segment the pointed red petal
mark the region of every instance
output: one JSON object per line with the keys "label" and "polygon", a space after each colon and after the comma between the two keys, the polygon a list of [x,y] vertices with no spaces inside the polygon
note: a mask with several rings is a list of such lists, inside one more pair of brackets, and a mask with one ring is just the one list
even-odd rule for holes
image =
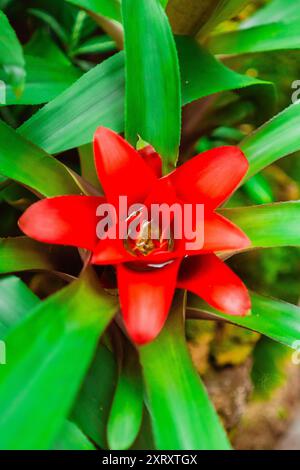
{"label": "pointed red petal", "polygon": [[19,225],[22,231],[28,236],[42,242],[56,244],[69,245],[93,250],[97,243],[96,228],[97,221],[96,212],[98,206],[105,201],[104,198],[88,196],[63,196],[52,198],[44,199],[36,203],[29,207],[19,220]]}
{"label": "pointed red petal", "polygon": [[248,168],[248,162],[241,150],[237,147],[226,146],[210,150],[193,158],[174,171],[169,177],[174,185],[178,195],[184,202],[203,203],[207,205],[211,208],[215,208],[222,204],[232,193],[237,187],[246,173]]}
{"label": "pointed red petal", "polygon": [[124,321],[129,335],[135,343],[140,345],[145,344],[153,340],[160,332],[166,320],[173,297],[176,284],[176,278],[180,261],[178,260],[164,267],[145,271],[140,271],[134,270],[124,264],[117,267],[117,272],[120,300]]}
{"label": "pointed red petal", "polygon": [[196,257],[192,257],[186,258],[182,264],[177,285],[180,288],[186,289],[194,293],[205,300],[205,301],[218,310],[231,315],[242,316],[246,315],[251,307],[251,303],[247,289],[243,283],[233,271],[215,255],[212,254],[208,255],[200,255]]}
{"label": "pointed red petal", "polygon": [[240,228],[224,217],[214,212],[210,212],[206,211],[204,215],[204,219],[197,222],[198,231],[203,229],[203,223],[204,225],[204,245],[199,244],[199,248],[196,243],[194,247],[186,250],[186,254],[195,255],[201,252],[212,252],[230,250],[240,250],[249,247],[251,243],[249,239]]}
{"label": "pointed red petal", "polygon": [[204,227],[204,243],[203,250],[208,251],[213,251],[234,250],[247,248],[251,243],[249,239],[240,228],[224,217],[215,213],[211,213],[205,218]]}
{"label": "pointed red petal", "polygon": [[142,156],[144,160],[156,175],[160,179],[162,175],[162,161],[160,155],[156,152],[152,146],[149,145],[139,150],[139,154]]}
{"label": "pointed red petal", "polygon": [[101,127],[97,129],[94,138],[94,146],[95,162],[99,179],[109,202],[117,205],[119,195],[128,196],[128,205],[144,201],[157,179],[154,173],[135,149],[131,146],[119,135],[107,128]]}

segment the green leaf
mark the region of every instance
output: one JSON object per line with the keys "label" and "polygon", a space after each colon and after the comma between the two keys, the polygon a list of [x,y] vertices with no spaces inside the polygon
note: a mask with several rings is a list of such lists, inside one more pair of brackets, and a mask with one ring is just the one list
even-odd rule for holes
{"label": "green leaf", "polygon": [[26,237],[18,237],[16,238],[0,238],[0,274],[4,274],[14,272],[19,272],[29,270],[46,270],[52,271],[58,269],[58,265],[56,263],[57,257],[53,251],[53,247],[35,241]]}
{"label": "green leaf", "polygon": [[76,422],[80,429],[101,448],[107,448],[106,437],[106,427],[109,415],[112,400],[116,384],[117,377],[117,366],[113,354],[104,346],[100,344],[97,349],[93,362],[86,376],[71,414],[71,419]]}
{"label": "green leaf", "polygon": [[80,147],[79,147],[78,151],[80,160],[81,172],[83,178],[93,185],[96,188],[102,191],[101,187],[97,173],[94,160],[93,145],[89,143]]}
{"label": "green leaf", "polygon": [[263,174],[256,174],[248,181],[243,185],[243,189],[246,193],[253,203],[260,204],[266,204],[271,203],[276,201],[274,196],[273,189],[270,183]]}
{"label": "green leaf", "polygon": [[26,11],[32,15],[41,20],[49,26],[56,34],[64,44],[68,44],[68,34],[65,30],[56,19],[55,17],[50,14],[46,11],[34,8],[30,8]]}
{"label": "green leaf", "polygon": [[26,79],[24,91],[20,97],[15,96],[12,86],[8,85],[6,87],[6,105],[24,104],[29,105],[33,105],[45,103],[53,99],[74,83],[81,75],[81,71],[78,69],[70,65],[62,65],[53,61],[27,55],[25,56],[26,66]]}
{"label": "green leaf", "polygon": [[25,77],[25,72],[24,65],[25,65],[22,48],[19,42],[15,32],[11,26],[5,14],[0,9],[0,68],[5,72],[5,81],[12,85],[16,94],[20,95],[23,88]]}
{"label": "green leaf", "polygon": [[40,147],[51,153],[56,153],[91,142],[95,131],[99,125],[108,127],[118,132],[124,130],[124,56],[122,52],[100,64],[85,74],[63,93],[45,106],[21,126],[18,131],[22,135]]}
{"label": "green leaf", "polygon": [[35,295],[26,285],[25,283],[15,276],[11,276],[0,279],[0,338],[2,339],[12,327],[16,324],[34,308],[39,303],[39,299]]}
{"label": "green leaf", "polygon": [[88,10],[98,15],[101,15],[112,19],[117,21],[121,21],[121,13],[120,0],[67,0],[68,2],[73,4],[86,10]]}
{"label": "green leaf", "polygon": [[64,65],[70,65],[71,61],[59,47],[49,34],[49,32],[42,28],[37,29],[31,37],[29,42],[24,46],[25,55],[35,56],[54,63]]}
{"label": "green leaf", "polygon": [[264,25],[216,35],[212,36],[208,42],[208,46],[211,52],[215,54],[240,54],[260,52],[279,50],[286,50],[298,49],[300,48],[299,25],[299,20],[295,21],[293,17],[289,23],[279,22]]}
{"label": "green leaf", "polygon": [[125,124],[127,140],[135,145],[139,136],[152,145],[163,158],[165,171],[173,168],[176,163],[180,138],[180,81],[178,61],[175,43],[166,14],[158,0],[123,0],[122,5],[124,31],[125,35],[126,71],[126,111]]}
{"label": "green leaf", "polygon": [[248,173],[248,177],[252,176],[265,167],[273,163],[277,160],[299,150],[300,146],[299,134],[297,130],[300,124],[300,104],[294,104],[287,108],[261,127],[243,141],[240,146],[243,151],[247,156],[250,166]]}
{"label": "green leaf", "polygon": [[8,184],[9,180],[10,179],[5,178],[4,176],[0,175],[0,190]]}
{"label": "green leaf", "polygon": [[149,413],[146,407],[144,407],[142,424],[141,427],[139,434],[136,440],[130,450],[155,450],[155,447],[153,435],[151,422]]}
{"label": "green leaf", "polygon": [[210,31],[219,23],[226,19],[229,19],[241,10],[248,0],[169,0],[167,11],[174,32],[180,34],[196,35],[198,32],[200,36],[205,36]]}
{"label": "green leaf", "polygon": [[191,317],[196,318],[200,312],[207,313],[216,319],[220,318],[235,324],[260,333],[287,346],[297,349],[296,343],[300,337],[300,307],[281,301],[264,297],[254,293],[251,294],[252,310],[252,314],[245,317],[232,316],[221,313],[209,306],[196,296],[192,295],[188,298],[187,312]]}
{"label": "green leaf", "polygon": [[273,0],[268,3],[262,8],[258,9],[252,16],[241,23],[240,29],[244,29],[249,28],[255,26],[283,21],[288,22],[292,19],[300,18],[300,4],[299,0]]}
{"label": "green leaf", "polygon": [[[21,126],[18,131],[37,145],[50,153],[57,153],[92,142],[94,132],[100,124],[119,132],[124,131],[124,56],[121,52],[97,66],[82,77],[67,90],[40,110]],[[274,93],[272,84],[241,75],[229,70],[198,46],[190,38],[177,38],[179,51],[182,80],[182,92],[183,104],[220,91],[250,86],[261,88],[265,97]],[[207,72],[201,67],[204,62]],[[188,53],[191,46],[193,54]]]}
{"label": "green leaf", "polygon": [[215,5],[212,13],[208,21],[204,18],[204,23],[199,32],[199,35],[203,37],[208,33],[213,30],[214,27],[223,21],[232,18],[240,12],[245,6],[245,5],[249,3],[249,0],[219,0],[211,2],[211,0],[209,0],[209,3]]}
{"label": "green leaf", "polygon": [[287,363],[290,359],[291,352],[288,347],[277,342],[273,341],[266,337],[263,337],[256,346],[253,352],[253,366],[251,372],[251,379],[254,386],[253,395],[255,399],[270,400],[273,393],[285,384],[286,382],[288,371]]}
{"label": "green leaf", "polygon": [[0,121],[0,173],[3,175],[27,186],[41,194],[49,197],[57,195],[78,193],[79,189],[67,167],[22,137],[18,133],[3,122]]}
{"label": "green leaf", "polygon": [[263,94],[274,95],[274,87],[272,83],[252,78],[246,75],[239,74],[226,67],[204,48],[199,45],[193,38],[182,36],[176,36],[176,42],[180,64],[181,74],[182,96],[183,103],[186,104],[198,99],[223,91],[239,89],[251,86],[261,87]]}
{"label": "green leaf", "polygon": [[151,417],[156,445],[158,450],[192,450],[229,449],[229,444],[224,431],[202,383],[193,366],[184,337],[182,299],[178,299],[173,311],[170,315],[162,332],[156,340],[140,349],[140,356],[149,403],[148,406]]}
{"label": "green leaf", "polygon": [[262,248],[267,248],[283,246],[300,246],[299,227],[300,201],[293,202],[285,202],[273,204],[245,207],[241,208],[226,209],[220,210],[221,214],[232,221],[244,231],[250,239],[253,247]]}
{"label": "green leaf", "polygon": [[142,424],[143,410],[143,385],[139,362],[133,349],[127,348],[124,352],[124,358],[112,404],[107,428],[109,449],[124,450],[129,448],[134,442],[137,437]]}
{"label": "green leaf", "polygon": [[66,421],[63,426],[63,428],[58,436],[55,441],[53,448],[55,450],[95,450],[94,446],[88,439],[75,424],[69,421]]}
{"label": "green leaf", "polygon": [[93,37],[82,43],[81,43],[79,47],[73,50],[72,51],[72,55],[89,54],[98,53],[96,54],[103,53],[111,52],[116,49],[116,45],[114,41],[107,35]]}
{"label": "green leaf", "polygon": [[97,279],[93,279],[90,273],[40,304],[6,337],[7,365],[0,369],[0,427],[6,431],[0,435],[0,449],[46,449],[50,448],[67,415],[91,360],[99,337],[113,317],[116,307],[110,297],[100,291]]}

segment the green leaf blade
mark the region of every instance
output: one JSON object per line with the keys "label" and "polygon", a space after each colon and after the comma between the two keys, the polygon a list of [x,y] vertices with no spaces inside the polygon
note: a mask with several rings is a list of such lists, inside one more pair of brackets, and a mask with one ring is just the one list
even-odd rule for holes
{"label": "green leaf blade", "polygon": [[284,110],[245,139],[240,146],[243,151],[246,155],[248,159],[250,167],[247,176],[252,176],[265,167],[273,163],[277,160],[299,150],[300,146],[298,128],[300,124],[300,104],[293,104]]}
{"label": "green leaf blade", "polygon": [[93,354],[99,337],[113,317],[116,307],[110,298],[100,293],[99,287],[91,277],[87,275],[79,281],[74,283],[38,305],[29,316],[14,329],[6,338],[7,355],[8,359],[6,366],[0,369],[0,389],[1,427],[7,431],[0,436],[0,449],[50,449],[53,440],[59,431],[68,413]]}
{"label": "green leaf blade", "polygon": [[52,450],[96,450],[94,446],[75,424],[70,421],[66,421],[64,424],[62,429],[59,435],[56,439]]}
{"label": "green leaf blade", "polygon": [[206,304],[200,299],[193,295],[189,297],[187,309],[188,314],[194,318],[197,318],[197,312],[206,312],[213,316],[215,319],[220,318],[224,320],[260,333],[274,340],[292,348],[298,349],[296,343],[300,338],[300,307],[281,301],[264,297],[251,292],[252,311],[251,315],[244,317],[232,316],[221,313]]}
{"label": "green leaf blade", "polygon": [[[163,158],[165,169],[172,169],[175,165],[177,158],[180,139],[180,84],[178,60],[175,44],[168,20],[158,0],[124,0],[122,4],[124,31],[125,35],[126,71],[126,137],[135,146],[138,136],[150,143]],[[135,18],[134,23],[131,18]]]}
{"label": "green leaf blade", "polygon": [[119,53],[104,62],[85,74],[68,89],[41,109],[19,128],[18,132],[29,140],[50,153],[57,153],[91,142],[95,131],[99,125],[108,127],[118,132],[124,130],[124,58],[123,53]]}
{"label": "green leaf blade", "polygon": [[181,76],[182,99],[183,105],[218,92],[245,88],[251,86],[261,86],[264,90],[264,94],[274,95],[274,88],[272,83],[261,80],[258,80],[248,76],[239,74],[228,68],[205,49],[198,44],[193,38],[185,36],[176,36],[176,43],[180,62]]}
{"label": "green leaf blade", "polygon": [[48,197],[66,194],[79,193],[80,191],[67,167],[22,137],[18,133],[3,122],[0,121],[0,173],[3,175],[27,186],[41,194]]}
{"label": "green leaf blade", "polygon": [[70,86],[81,76],[80,70],[70,65],[63,65],[51,62],[38,57],[27,55],[25,56],[26,66],[26,79],[23,92],[21,96],[15,96],[12,86],[8,85],[6,87],[6,105],[19,105],[23,104],[28,105],[34,105],[46,103],[53,99],[68,88]]}
{"label": "green leaf blade", "polygon": [[126,450],[133,444],[139,432],[142,423],[143,411],[143,386],[140,368],[136,355],[133,350],[127,349],[124,353],[124,362],[121,369],[110,413],[107,432],[108,434],[108,441],[110,449],[119,450]]}
{"label": "green leaf blade", "polygon": [[101,15],[119,22],[121,21],[121,15],[120,0],[66,0],[70,3],[77,6],[94,13],[98,15]]}
{"label": "green leaf blade", "polygon": [[11,84],[16,95],[20,95],[23,89],[25,77],[25,63],[22,49],[15,32],[11,26],[5,14],[0,9],[0,67],[4,72],[4,80]]}
{"label": "green leaf blade", "polygon": [[[122,132],[124,128],[124,56],[122,52],[105,61],[83,76],[68,89],[41,109],[20,127],[18,131],[24,136],[49,153],[57,153],[92,142],[94,132],[99,125],[109,127],[117,132]],[[177,38],[182,80],[181,86],[183,103],[184,104],[221,91],[254,86],[260,87],[263,91],[263,96],[275,95],[272,84],[238,74],[226,68],[205,51],[198,48],[191,38]],[[193,48],[193,54],[189,53],[189,48]]]}
{"label": "green leaf blade", "polygon": [[24,236],[16,237],[0,238],[0,274],[4,274],[16,272],[29,271],[59,271],[61,266],[61,256],[63,253],[65,247],[53,246],[37,242]]}
{"label": "green leaf blade", "polygon": [[9,330],[34,308],[40,302],[37,296],[18,278],[14,276],[11,276],[0,279],[0,338],[3,338]]}
{"label": "green leaf blade", "polygon": [[295,19],[300,17],[300,4],[299,0],[273,0],[269,2],[263,7],[259,9],[252,15],[241,23],[240,29],[247,29],[251,27],[261,25],[283,21],[288,22],[291,18]]}
{"label": "green leaf blade", "polygon": [[242,229],[251,240],[253,248],[268,248],[284,246],[300,246],[299,227],[300,201],[287,202],[246,207],[242,208],[224,209],[220,211],[222,215],[229,219]]}
{"label": "green leaf blade", "polygon": [[101,448],[107,448],[107,424],[109,416],[111,404],[117,381],[117,365],[113,354],[104,345],[99,344],[90,367],[87,373],[84,381],[82,385],[75,404],[71,413],[71,420],[75,422],[84,433],[86,435]]}
{"label": "green leaf blade", "polygon": [[140,356],[149,403],[149,407],[157,449],[164,450],[218,450],[230,448],[227,438],[201,381],[193,366],[184,340],[182,304],[181,302],[175,306],[175,311],[171,314],[160,336],[153,342],[140,349]]}
{"label": "green leaf blade", "polygon": [[209,48],[213,54],[242,54],[281,50],[291,50],[300,48],[299,27],[299,20],[286,23],[282,22],[272,23],[222,34],[213,36],[211,38],[208,42]]}

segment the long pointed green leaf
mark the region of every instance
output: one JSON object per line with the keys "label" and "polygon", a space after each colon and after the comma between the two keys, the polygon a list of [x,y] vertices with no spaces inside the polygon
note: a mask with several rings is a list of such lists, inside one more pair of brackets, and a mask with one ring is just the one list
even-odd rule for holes
{"label": "long pointed green leaf", "polygon": [[0,434],[0,449],[48,449],[61,427],[72,404],[97,344],[98,338],[111,320],[116,308],[113,301],[105,294],[101,293],[98,283],[89,274],[82,278],[40,304],[6,337],[7,365],[0,368],[0,426],[6,431]]}
{"label": "long pointed green leaf", "polygon": [[[96,128],[100,125],[108,126],[118,132],[124,131],[124,58],[123,53],[119,53],[96,67],[82,77],[67,90],[40,110],[19,128],[19,132],[47,152],[56,153],[91,142]],[[182,78],[182,92],[183,104],[220,91],[254,85],[264,87],[264,96],[273,92],[273,86],[267,82],[246,78],[225,68],[210,55],[198,47],[187,38],[178,39],[180,63]],[[195,48],[194,54],[190,54],[185,48],[188,43]],[[203,62],[210,80],[202,80],[206,76],[202,67]]]}
{"label": "long pointed green leaf", "polygon": [[243,184],[243,189],[246,193],[250,199],[252,203],[257,204],[266,204],[275,202],[275,198],[273,190],[271,184],[263,174],[261,173],[255,175],[248,181]]}
{"label": "long pointed green leaf", "polygon": [[175,307],[162,332],[156,340],[140,349],[140,356],[149,403],[149,410],[151,417],[156,445],[158,449],[181,450],[190,450],[229,449],[229,444],[224,431],[202,383],[194,368],[188,352],[184,337],[182,303],[182,298]]}
{"label": "long pointed green leaf", "polygon": [[298,129],[300,124],[300,104],[293,104],[277,115],[244,140],[241,144],[241,148],[246,155],[250,165],[248,176],[249,177],[255,174],[265,167],[271,164],[277,160],[294,152],[300,150],[300,142]]}
{"label": "long pointed green leaf", "polygon": [[87,436],[101,448],[107,448],[106,429],[109,414],[117,379],[117,366],[113,354],[107,348],[100,344],[97,349],[95,356],[86,376],[71,414],[71,418]]}
{"label": "long pointed green leaf", "polygon": [[45,10],[40,9],[36,8],[28,8],[28,13],[34,16],[39,19],[51,28],[57,36],[64,44],[68,44],[68,36],[67,32],[64,28],[58,21],[57,19]]}
{"label": "long pointed green leaf", "polygon": [[300,201],[288,202],[246,207],[242,208],[224,209],[220,213],[231,220],[236,224],[247,234],[251,241],[253,247],[268,248],[282,246],[300,246]]}
{"label": "long pointed green leaf", "polygon": [[251,372],[251,380],[253,384],[253,393],[252,395],[255,400],[267,400],[272,399],[272,395],[283,386],[286,384],[288,373],[288,362],[291,358],[291,353],[290,348],[278,342],[273,341],[266,337],[265,337],[259,341],[253,352],[253,364]]}
{"label": "long pointed green leaf", "polygon": [[197,297],[193,295],[188,297],[187,313],[192,317],[197,318],[197,313],[204,312],[211,314],[216,319],[220,318],[235,324],[258,332],[269,337],[274,340],[293,348],[297,348],[296,341],[300,341],[300,307],[281,301],[264,297],[257,294],[251,293],[252,310],[252,314],[246,317],[242,317],[227,315],[221,313],[206,304]]}
{"label": "long pointed green leaf", "polygon": [[81,174],[85,180],[92,184],[97,189],[101,190],[101,187],[97,173],[95,165],[93,149],[93,144],[92,146],[90,143],[79,147],[78,151],[80,160]]}
{"label": "long pointed green leaf", "polygon": [[39,302],[38,298],[26,285],[22,280],[14,276],[11,276],[0,279],[0,338],[2,339],[12,327],[32,310]]}
{"label": "long pointed green leaf", "polygon": [[299,49],[300,47],[299,28],[299,20],[295,21],[294,20],[293,16],[288,23],[282,22],[274,23],[258,26],[252,28],[239,30],[231,32],[212,36],[208,42],[208,46],[212,53],[217,54],[240,54],[260,52],[279,50],[286,50]]}
{"label": "long pointed green leaf", "polygon": [[91,142],[95,131],[99,125],[109,127],[118,132],[124,130],[124,56],[122,52],[100,64],[85,74],[63,93],[45,106],[19,128],[19,133],[50,153],[56,153]]}
{"label": "long pointed green leaf", "polygon": [[123,21],[125,37],[126,69],[126,108],[125,126],[127,139],[135,146],[138,136],[152,144],[163,159],[165,170],[174,168],[177,158],[180,139],[180,118],[181,114],[180,81],[178,61],[175,43],[167,17],[158,0],[123,0],[122,5]]}
{"label": "long pointed green leaf", "polygon": [[25,271],[30,270],[45,270],[49,271],[58,270],[59,267],[57,263],[57,256],[50,245],[42,244],[26,237],[18,237],[14,238],[0,238],[0,274]]}
{"label": "long pointed green leaf", "polygon": [[177,36],[176,42],[180,64],[181,74],[182,100],[186,104],[203,97],[226,90],[233,90],[253,86],[261,87],[264,94],[273,97],[274,93],[274,88],[272,83],[260,80],[244,75],[239,74],[228,68],[205,49],[198,44],[193,38],[182,36]]}
{"label": "long pointed green leaf", "polygon": [[48,197],[65,194],[79,193],[80,191],[73,178],[66,167],[61,163],[22,137],[13,129],[4,123],[0,121],[0,173],[5,176],[25,185]]}
{"label": "long pointed green leaf", "polygon": [[22,49],[15,32],[11,26],[5,14],[0,9],[0,68],[4,73],[4,80],[12,85],[17,95],[19,95],[22,90],[25,78],[25,71],[24,67],[25,63]]}
{"label": "long pointed green leaf", "polygon": [[[213,30],[214,27],[223,21],[231,18],[238,14],[245,6],[250,0],[220,0],[213,2],[216,4],[215,8],[207,22],[204,16],[204,23],[200,30],[199,34],[204,37],[208,33]],[[208,3],[213,3],[212,0],[209,0]]]}
{"label": "long pointed green leaf", "polygon": [[59,435],[56,439],[53,448],[55,450],[95,450],[95,447],[75,424],[67,420],[64,424],[62,429]]}
{"label": "long pointed green leaf", "polygon": [[49,62],[54,62],[57,64],[66,66],[73,64],[70,60],[60,48],[55,41],[49,34],[48,30],[41,28],[35,31],[31,37],[28,43],[26,43],[24,47],[24,51],[25,55],[33,56],[39,58],[45,59]]}
{"label": "long pointed green leaf", "polygon": [[74,83],[81,75],[80,70],[70,65],[63,65],[36,57],[25,55],[26,65],[26,80],[24,88],[24,91],[20,97],[15,97],[12,86],[6,85],[6,105],[24,104],[33,105],[45,103],[53,99]]}
{"label": "long pointed green leaf", "polygon": [[114,51],[116,48],[116,44],[109,36],[103,35],[102,36],[98,36],[90,38],[75,49],[72,50],[72,53],[74,56],[83,54],[105,53]]}
{"label": "long pointed green leaf", "polygon": [[244,29],[256,26],[282,21],[288,22],[292,19],[300,18],[300,0],[272,0],[263,7],[259,9],[251,16],[241,23],[240,28]]}
{"label": "long pointed green leaf", "polygon": [[129,348],[124,351],[124,358],[117,385],[110,413],[107,430],[108,436],[108,442],[110,449],[119,450],[128,449],[134,442],[138,435],[142,423],[143,411],[143,386],[140,368],[135,352]]}
{"label": "long pointed green leaf", "polygon": [[205,35],[220,22],[233,16],[239,11],[248,0],[169,0],[167,8],[168,15],[169,15],[172,27],[175,33],[182,34],[195,35],[199,32],[200,35]]}
{"label": "long pointed green leaf", "polygon": [[67,0],[68,2],[77,6],[93,12],[93,13],[107,17],[117,21],[121,21],[121,13],[120,0]]}

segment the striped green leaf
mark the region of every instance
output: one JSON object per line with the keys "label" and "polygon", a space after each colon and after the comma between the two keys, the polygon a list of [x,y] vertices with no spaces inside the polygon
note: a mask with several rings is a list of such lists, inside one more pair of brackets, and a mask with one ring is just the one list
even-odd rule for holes
{"label": "striped green leaf", "polygon": [[0,368],[0,423],[5,432],[0,435],[0,449],[32,449],[37,450],[50,448],[66,417],[74,400],[92,357],[99,337],[113,317],[116,308],[113,300],[99,290],[98,282],[89,274],[42,302],[20,323],[5,337],[8,360],[6,366]]}
{"label": "striped green leaf", "polygon": [[123,22],[125,36],[126,72],[126,106],[125,127],[127,139],[135,145],[139,136],[154,146],[163,159],[165,171],[174,167],[177,159],[180,139],[180,109],[181,105],[179,69],[176,48],[174,40],[167,17],[158,0],[123,0],[122,4]]}

